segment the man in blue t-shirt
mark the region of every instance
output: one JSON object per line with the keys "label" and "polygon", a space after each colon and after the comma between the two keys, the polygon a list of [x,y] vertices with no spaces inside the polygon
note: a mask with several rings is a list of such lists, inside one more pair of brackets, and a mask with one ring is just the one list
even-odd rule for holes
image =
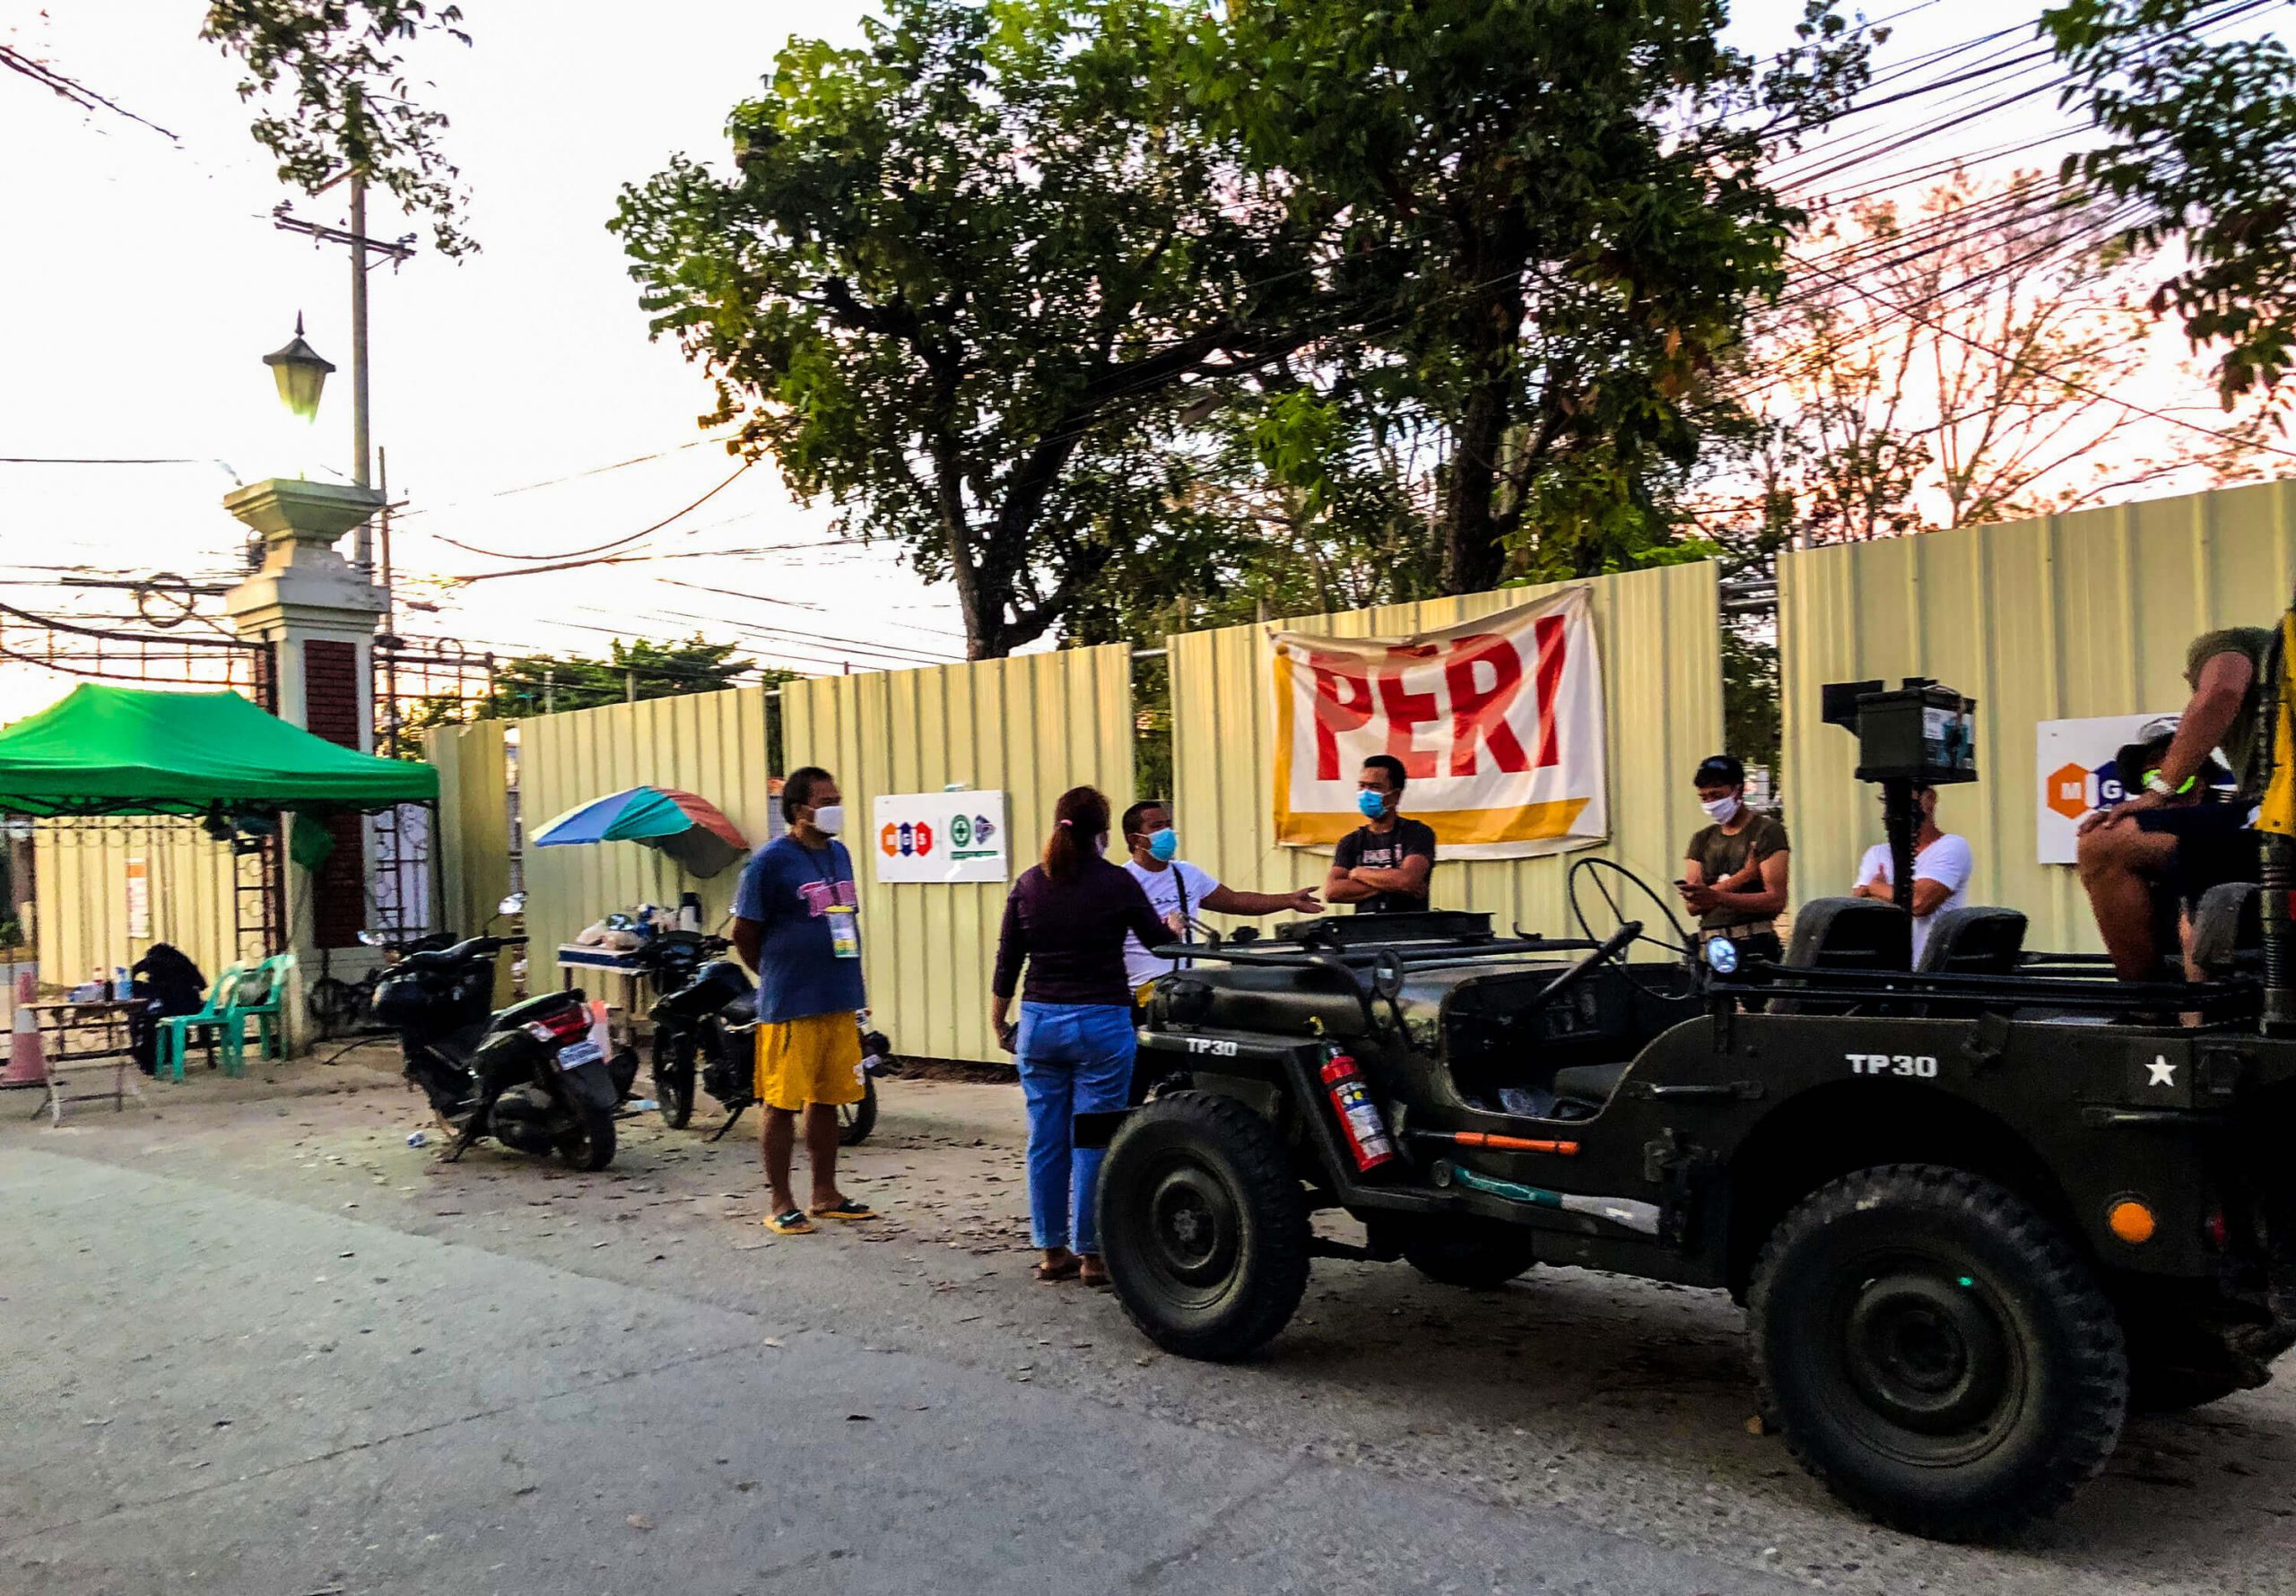
{"label": "man in blue t-shirt", "polygon": [[[857,895],[850,854],[833,835],[843,828],[843,805],[835,778],[824,769],[806,766],[786,778],[781,802],[789,833],[757,851],[744,871],[735,899],[733,940],[740,957],[759,975],[754,1089],[761,1110],[761,1147],[770,1194],[769,1228],[785,1236],[813,1233],[812,1219],[871,1219],[876,1212],[838,1190],[839,1106],[860,1101],[865,1094],[857,1012],[865,1002],[857,920]],[[792,1195],[791,1170],[796,1121],[804,1114],[813,1185],[810,1208],[800,1208]]]}

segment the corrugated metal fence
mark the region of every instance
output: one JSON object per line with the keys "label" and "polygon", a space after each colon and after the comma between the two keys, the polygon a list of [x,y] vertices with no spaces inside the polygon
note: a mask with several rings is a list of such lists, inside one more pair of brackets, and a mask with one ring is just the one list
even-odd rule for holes
{"label": "corrugated metal fence", "polygon": [[880,883],[869,861],[871,802],[878,794],[936,791],[952,783],[1006,793],[1013,874],[1027,867],[1042,844],[1059,794],[1074,785],[1096,785],[1118,811],[1132,801],[1133,737],[1129,650],[1100,646],[960,665],[813,679],[786,686],[780,701],[787,765],[818,764],[837,774],[848,818],[846,834],[860,882],[865,968],[874,1018],[899,1052],[919,1056],[989,1060],[1000,1057],[987,1026],[988,990],[1006,883],[935,885]]}
{"label": "corrugated metal fence", "polygon": [[[490,924],[511,886],[506,722],[491,721],[432,729],[424,735],[425,758],[439,768],[440,780],[439,837],[441,900],[435,924],[460,935],[476,934]],[[496,997],[506,1005],[513,994],[510,958],[497,958]]]}
{"label": "corrugated metal fence", "polygon": [[[1590,584],[1606,702],[1611,839],[1595,852],[1621,861],[1665,891],[1699,817],[1688,783],[1698,759],[1720,748],[1722,733],[1717,571],[1709,562],[1596,578]],[[1239,890],[1270,891],[1320,884],[1329,856],[1274,845],[1269,789],[1275,745],[1264,627],[1244,626],[1170,638],[1173,692],[1175,799],[1182,855]],[[1564,879],[1573,854],[1539,859],[1439,863],[1432,897],[1439,906],[1490,911],[1498,926],[1576,935],[1564,899]],[[1555,587],[1512,589],[1278,623],[1274,628],[1354,637],[1403,635],[1449,626],[1544,597]]]}
{"label": "corrugated metal fence", "polygon": [[[235,873],[230,848],[205,837],[194,820],[118,817],[39,822],[34,832],[36,941],[41,977],[47,984],[69,985],[121,960],[138,960],[154,941],[170,943],[188,956],[211,979],[239,958],[233,895]],[[128,867],[132,859],[144,862],[148,925],[131,924]]]}
{"label": "corrugated metal fence", "polygon": [[[755,845],[766,837],[770,802],[766,688],[651,699],[529,719],[519,722],[519,796],[527,839],[523,854],[532,991],[558,984],[553,950],[605,912],[648,902],[674,909],[687,889],[702,897],[704,925],[714,927],[729,910],[739,872],[733,867],[705,881],[694,879],[657,850],[629,843],[536,848],[532,837],[553,817],[591,800],[633,785],[650,785],[687,789],[718,805]],[[481,898],[480,921],[493,909]]]}
{"label": "corrugated metal fence", "polygon": [[1942,794],[1940,824],[1970,838],[1977,861],[1970,901],[2013,906],[2031,917],[2027,946],[2080,950],[2100,947],[2084,896],[2069,867],[2036,862],[2036,724],[2041,720],[2176,710],[2189,696],[2182,675],[2187,647],[2196,634],[2220,626],[2273,623],[2296,580],[2296,481],[2284,481],[2035,520],[1788,554],[1780,559],[1780,640],[1785,722],[1783,759],[1796,900],[1846,892],[1863,849],[1882,837],[1876,790],[1854,781],[1854,739],[1820,720],[1820,685],[1831,681],[1926,674],[1979,700],[1979,782]]}

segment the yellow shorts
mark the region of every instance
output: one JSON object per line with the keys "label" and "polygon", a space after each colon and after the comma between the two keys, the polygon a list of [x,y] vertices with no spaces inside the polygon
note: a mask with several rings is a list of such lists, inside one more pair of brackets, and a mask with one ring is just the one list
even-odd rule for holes
{"label": "yellow shorts", "polygon": [[844,1105],[860,1102],[865,1095],[857,1015],[849,1011],[804,1017],[778,1024],[761,1024],[756,1028],[755,1091],[758,1102],[778,1110],[797,1111],[809,1104]]}

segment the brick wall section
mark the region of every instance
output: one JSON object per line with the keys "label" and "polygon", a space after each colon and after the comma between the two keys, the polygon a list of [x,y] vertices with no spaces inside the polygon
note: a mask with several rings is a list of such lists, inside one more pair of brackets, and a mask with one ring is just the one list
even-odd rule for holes
{"label": "brick wall section", "polygon": [[[335,846],[316,874],[314,888],[315,941],[321,948],[354,947],[366,918],[362,818],[356,815],[337,815],[327,821]],[[309,638],[302,644],[306,724],[311,733],[355,750],[361,742],[357,648],[350,643]]]}

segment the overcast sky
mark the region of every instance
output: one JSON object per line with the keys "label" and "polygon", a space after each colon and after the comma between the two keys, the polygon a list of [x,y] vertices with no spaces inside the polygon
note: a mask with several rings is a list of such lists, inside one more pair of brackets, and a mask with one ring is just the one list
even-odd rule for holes
{"label": "overcast sky", "polygon": [[[0,73],[0,201],[10,234],[0,264],[7,354],[0,388],[0,455],[189,456],[192,465],[0,467],[0,579],[40,584],[68,574],[39,567],[222,573],[234,570],[241,533],[217,502],[233,481],[349,468],[349,342],[346,254],[275,230],[269,212],[285,195],[248,135],[233,64],[197,40],[196,0],[0,0],[0,39],[69,73],[178,136],[73,107]],[[710,393],[670,345],[649,343],[618,243],[604,228],[621,185],[657,171],[674,151],[718,159],[726,109],[756,87],[792,30],[846,40],[862,11],[849,0],[659,0],[648,6],[464,0],[474,48],[429,42],[416,59],[473,195],[468,221],[484,252],[457,265],[428,254],[372,273],[375,439],[387,449],[392,493],[411,502],[397,540],[398,568],[416,577],[504,568],[439,540],[525,554],[585,548],[644,527],[709,490],[731,467],[715,446],[691,447]],[[680,551],[791,547],[775,555],[684,559],[484,582],[403,625],[492,646],[603,651],[609,635],[662,635],[743,621],[760,658],[828,671],[958,657],[962,630],[946,590],[926,587],[884,548],[828,547],[828,513],[795,506],[771,469],[761,466],[647,546]],[[258,358],[285,342],[300,309],[312,343],[339,366],[316,429],[286,419]],[[2016,20],[1981,0],[1907,4],[1891,54],[1901,58]],[[1801,0],[1740,4],[1733,35],[1758,50],[1787,43]],[[60,696],[69,681],[0,664],[0,720]],[[0,588],[10,602],[50,611],[95,602],[40,585]],[[291,203],[300,215],[345,221],[341,190]],[[662,457],[524,492],[509,490],[657,453]],[[370,224],[380,235],[413,228],[383,204]],[[2007,119],[1989,117],[1977,142],[2000,143]],[[2052,115],[2047,96],[2020,114]]]}

